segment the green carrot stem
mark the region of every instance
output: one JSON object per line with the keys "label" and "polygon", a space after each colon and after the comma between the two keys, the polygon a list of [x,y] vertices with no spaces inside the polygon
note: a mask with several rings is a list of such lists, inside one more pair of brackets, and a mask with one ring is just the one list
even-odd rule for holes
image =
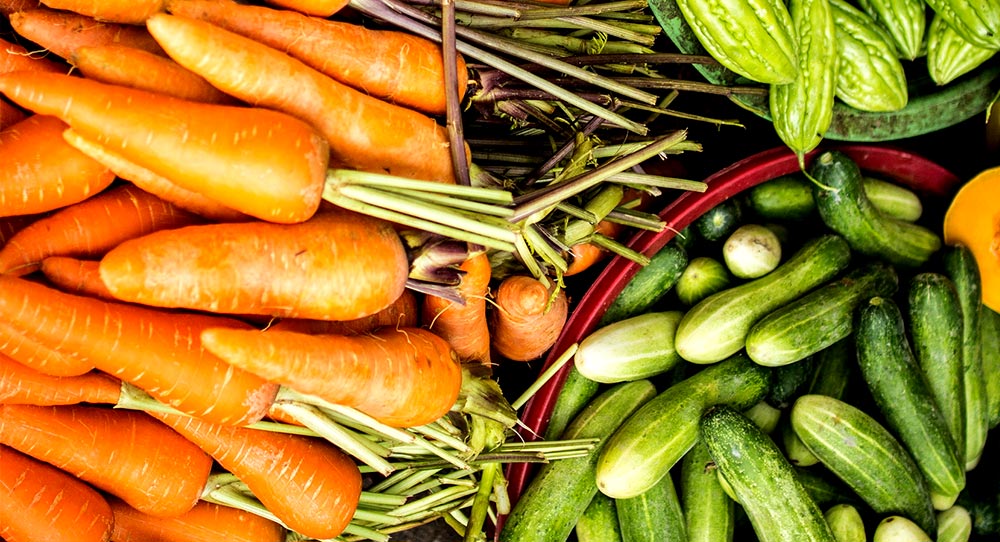
{"label": "green carrot stem", "polygon": [[431,425],[424,425],[410,428],[414,432],[421,434],[443,443],[455,450],[462,453],[468,453],[471,449],[464,441],[443,430]]}
{"label": "green carrot stem", "polygon": [[345,169],[331,169],[327,174],[327,183],[360,185],[379,188],[391,188],[416,192],[422,192],[449,195],[465,200],[488,202],[504,205],[513,202],[513,196],[509,191],[496,188],[454,185],[450,184],[404,178],[390,175]]}
{"label": "green carrot stem", "polygon": [[615,254],[619,255],[637,263],[641,266],[649,265],[650,258],[632,249],[613,239],[603,235],[595,233],[590,239],[591,242]]}
{"label": "green carrot stem", "polygon": [[482,215],[494,216],[504,218],[508,217],[512,214],[512,210],[508,207],[502,207],[492,204],[484,203],[431,193],[423,192],[415,192],[403,189],[387,188],[380,188],[384,191],[423,201],[444,207],[458,209]]}
{"label": "green carrot stem", "polygon": [[644,174],[629,172],[621,172],[608,178],[609,181],[627,184],[689,191],[698,192],[703,192],[707,190],[707,184],[701,181],[697,181],[672,177]]}
{"label": "green carrot stem", "polygon": [[412,488],[417,487],[429,479],[434,479],[437,484],[441,483],[438,474],[442,469],[431,469],[417,470],[401,469],[389,477],[374,485],[370,490],[375,490],[382,494],[390,495],[409,496],[416,493],[410,491]]}
{"label": "green carrot stem", "polygon": [[540,389],[568,362],[572,359],[578,349],[578,343],[573,343],[561,354],[554,360],[552,364],[540,373],[539,375],[523,393],[510,404],[514,409],[518,410],[527,403],[534,394]]}
{"label": "green carrot stem", "polygon": [[369,489],[361,492],[359,500],[359,505],[372,506],[380,506],[395,507],[400,506],[407,501],[407,496],[373,491]]}
{"label": "green carrot stem", "polygon": [[477,542],[482,534],[483,526],[486,519],[491,497],[494,487],[493,483],[499,468],[499,464],[491,463],[484,466],[481,472],[480,482],[475,495],[471,509],[464,537],[462,542]]}
{"label": "green carrot stem", "polygon": [[425,511],[432,506],[447,502],[454,501],[463,498],[476,492],[475,488],[472,489],[459,486],[454,486],[437,491],[419,499],[415,500],[392,511],[392,515],[399,517],[407,517]]}

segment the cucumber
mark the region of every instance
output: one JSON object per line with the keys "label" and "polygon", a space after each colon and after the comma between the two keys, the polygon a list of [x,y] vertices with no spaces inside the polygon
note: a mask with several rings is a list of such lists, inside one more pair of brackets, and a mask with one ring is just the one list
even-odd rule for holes
{"label": "cucumber", "polygon": [[700,256],[692,259],[682,273],[675,286],[675,291],[680,302],[687,307],[692,306],[706,297],[729,287],[732,281],[732,277],[725,265],[716,259],[706,256]]}
{"label": "cucumber", "polygon": [[581,375],[574,365],[570,365],[561,388],[553,406],[548,423],[543,434],[544,440],[554,440],[558,439],[572,419],[592,400],[600,388],[600,384]]}
{"label": "cucumber", "polygon": [[782,409],[789,407],[794,400],[808,384],[815,371],[815,362],[811,356],[798,362],[775,368],[773,383],[766,399],[768,403],[777,408]]}
{"label": "cucumber", "polygon": [[864,192],[876,209],[885,214],[896,219],[908,222],[916,222],[923,214],[923,205],[921,199],[915,192],[899,184],[878,178],[868,176],[864,176],[862,180]]}
{"label": "cucumber", "polygon": [[666,372],[683,361],[677,353],[673,343],[676,328],[683,314],[680,310],[645,313],[612,323],[598,329],[581,340],[574,358],[575,367],[585,377],[600,383],[610,383],[647,378]]}
{"label": "cucumber", "polygon": [[815,203],[810,182],[802,174],[790,174],[781,176],[764,182],[755,186],[749,190],[748,199],[750,207],[759,217],[783,222],[803,221],[815,215]]}
{"label": "cucumber", "polygon": [[639,269],[629,282],[609,306],[599,322],[599,327],[647,312],[652,307],[664,297],[674,286],[687,265],[688,261],[688,253],[675,242],[670,242],[650,258],[650,263]]}
{"label": "cucumber", "polygon": [[873,542],[933,542],[932,538],[914,522],[905,517],[896,515],[891,515],[881,520],[877,525],[872,538]]}
{"label": "cucumber", "polygon": [[824,507],[836,504],[849,504],[860,506],[864,504],[850,488],[845,485],[824,467],[820,465],[811,468],[795,467],[795,472],[799,481],[818,505]]}
{"label": "cucumber", "polygon": [[791,424],[798,437],[829,470],[847,485],[877,514],[899,514],[908,517],[930,533],[935,529],[935,515],[928,487],[920,469],[907,450],[888,429],[862,410],[843,401],[828,396],[807,394],[799,397],[790,413]]}
{"label": "cucumber", "polygon": [[936,542],[968,542],[972,533],[972,517],[968,510],[958,504],[938,513],[937,520]]}
{"label": "cucumber", "polygon": [[987,400],[988,425],[991,430],[1000,424],[1000,314],[984,306],[981,316],[981,324],[982,356],[983,370],[986,380],[984,389]]}
{"label": "cucumber", "polygon": [[864,522],[857,508],[849,504],[835,504],[824,512],[824,516],[835,537],[838,542],[867,542],[867,537]]}
{"label": "cucumber", "polygon": [[893,267],[882,262],[873,262],[864,266],[856,268],[843,277],[811,292],[769,313],[752,326],[746,338],[746,350],[751,359],[760,364],[774,367],[789,364],[803,359],[848,336],[852,332],[854,311],[860,303],[874,296],[890,296],[897,290],[898,278]]}
{"label": "cucumber", "polygon": [[935,509],[942,510],[950,507],[965,486],[965,469],[947,425],[919,368],[907,339],[903,316],[895,302],[888,298],[875,297],[859,308],[856,330],[857,359],[864,380],[889,429],[896,435],[913,457],[927,481]]}
{"label": "cucumber", "polygon": [[744,224],[739,227],[730,235],[726,239],[722,246],[723,259],[730,273],[734,276],[741,279],[752,279],[760,277],[774,270],[781,261],[782,244],[777,235],[771,228],[758,224]]}
{"label": "cucumber", "polygon": [[749,408],[742,411],[742,414],[755,423],[764,433],[769,435],[776,430],[782,417],[782,411],[776,407],[772,406],[765,400],[761,400]]}
{"label": "cucumber", "polygon": [[693,226],[701,238],[710,242],[721,241],[730,235],[742,222],[743,211],[739,201],[735,199],[727,199],[708,210],[694,221]]}
{"label": "cucumber", "polygon": [[699,418],[706,407],[715,404],[731,404],[739,410],[751,407],[766,395],[771,381],[770,369],[757,365],[741,352],[722,362],[705,368],[662,391],[621,424],[602,450],[598,461],[596,479],[600,491],[614,498],[626,498],[635,496],[650,488],[678,462],[697,440]]}
{"label": "cucumber", "polygon": [[616,499],[616,506],[623,542],[685,542],[687,538],[685,520],[677,492],[672,477],[668,475],[662,477],[656,484],[641,494],[630,498]]}
{"label": "cucumber", "polygon": [[775,270],[764,276],[709,296],[687,311],[679,324],[675,340],[675,347],[682,358],[694,363],[707,364],[723,360],[744,348],[746,337],[752,325],[767,314],[831,279],[848,265],[851,256],[849,248],[843,237],[827,234],[812,239]]}
{"label": "cucumber", "polygon": [[770,438],[748,419],[732,408],[724,405],[712,407],[703,415],[700,424],[700,432],[718,469],[726,479],[747,515],[760,542],[834,542],[835,538],[824,518],[821,510],[797,478],[795,469],[784,457]]}
{"label": "cucumber", "polygon": [[683,458],[681,463],[679,491],[686,528],[688,542],[732,542],[734,538],[735,514],[735,503],[721,486],[717,477],[714,463],[703,440],[698,440]]}
{"label": "cucumber", "polygon": [[844,153],[837,151],[824,151],[813,162],[810,172],[817,182],[813,189],[818,212],[824,223],[833,231],[843,236],[854,250],[867,256],[880,259],[901,267],[914,268],[921,266],[936,252],[941,248],[942,242],[938,234],[920,225],[896,219],[878,211],[864,193],[862,172],[856,162]]}
{"label": "cucumber", "polygon": [[595,397],[573,420],[560,437],[564,439],[591,438],[601,439],[585,456],[563,459],[543,465],[512,508],[499,535],[499,542],[564,542],[572,532],[576,522],[590,503],[597,492],[595,481],[595,470],[597,459],[610,434],[632,413],[656,394],[655,386],[647,379],[614,385]]}
{"label": "cucumber", "polygon": [[614,500],[598,492],[587,507],[581,517],[577,520],[574,531],[577,542],[622,542],[622,537],[617,515],[616,504]]}

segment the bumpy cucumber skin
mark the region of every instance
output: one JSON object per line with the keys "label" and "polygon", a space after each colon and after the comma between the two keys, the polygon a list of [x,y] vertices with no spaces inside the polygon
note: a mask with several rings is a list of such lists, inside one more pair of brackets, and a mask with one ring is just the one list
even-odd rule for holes
{"label": "bumpy cucumber skin", "polygon": [[752,422],[735,410],[726,406],[716,406],[705,412],[700,423],[701,434],[717,467],[729,484],[747,514],[760,542],[836,542],[820,508],[799,481],[793,468],[770,438],[761,432]]}
{"label": "bumpy cucumber skin", "polygon": [[622,537],[617,515],[616,504],[614,500],[598,492],[593,498],[576,524],[574,530],[577,542],[622,542]]}
{"label": "bumpy cucumber skin", "polygon": [[994,0],[925,0],[934,12],[942,18],[968,41],[979,47],[996,49],[1000,48],[1000,5]]}
{"label": "bumpy cucumber skin", "polygon": [[683,513],[675,485],[671,476],[664,476],[652,487],[641,494],[634,497],[616,500],[619,523],[624,542],[686,542],[687,538]]}
{"label": "bumpy cucumber skin", "polygon": [[[829,0],[838,38],[838,51],[839,65],[836,96],[852,107],[864,111],[894,111],[904,108],[908,101],[908,89],[904,67],[898,56],[890,35],[877,25],[871,17],[844,0]],[[923,6],[921,5],[921,19],[923,15]]]}
{"label": "bumpy cucumber skin", "polygon": [[645,312],[670,291],[680,277],[689,262],[687,252],[679,244],[670,242],[653,255],[649,264],[639,269],[633,277],[610,305],[599,322],[601,326],[616,322]]}
{"label": "bumpy cucumber skin", "polygon": [[987,399],[988,427],[992,429],[1000,425],[1000,314],[984,306],[981,315],[982,360],[984,373],[986,380],[984,388]]}
{"label": "bumpy cucumber skin", "polygon": [[859,4],[872,19],[891,36],[894,47],[898,53],[899,57],[909,60],[914,60],[920,54],[926,29],[926,5],[923,0],[860,0]]}
{"label": "bumpy cucumber skin", "polygon": [[556,440],[561,436],[566,427],[572,420],[593,398],[597,393],[601,384],[585,377],[572,365],[567,370],[566,376],[550,415],[549,422],[543,435],[546,440]]}
{"label": "bumpy cucumber skin", "polygon": [[927,68],[932,80],[938,85],[944,85],[973,70],[995,55],[1000,49],[1000,47],[987,48],[976,45],[970,42],[946,22],[943,16],[937,14],[933,18],[928,31],[927,56]]}
{"label": "bumpy cucumber skin", "polygon": [[721,486],[715,471],[715,467],[704,441],[698,440],[682,459],[679,489],[683,512],[686,524],[687,542],[733,542],[735,529],[735,503]]}

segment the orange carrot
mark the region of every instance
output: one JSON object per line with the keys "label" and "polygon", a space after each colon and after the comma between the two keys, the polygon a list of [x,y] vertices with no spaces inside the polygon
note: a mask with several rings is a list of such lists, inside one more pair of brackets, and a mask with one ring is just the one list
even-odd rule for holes
{"label": "orange carrot", "polygon": [[0,249],[0,273],[24,275],[39,269],[42,260],[50,256],[99,256],[126,240],[162,229],[170,229],[201,222],[199,217],[179,209],[157,197],[132,185],[122,185],[105,191],[77,204],[63,208],[46,217],[40,218],[17,233]]}
{"label": "orange carrot", "polygon": [[4,355],[0,355],[0,404],[28,404],[41,406],[64,405],[80,403],[114,404],[119,400],[121,382],[109,375],[94,370],[83,375],[70,377],[58,377],[45,374],[30,368]]}
{"label": "orange carrot", "polygon": [[384,309],[369,316],[351,320],[340,321],[290,318],[281,320],[269,327],[270,330],[294,331],[299,333],[354,335],[371,332],[382,327],[415,327],[418,323],[418,304],[416,296],[409,290],[404,290],[397,300]]}
{"label": "orange carrot", "polygon": [[285,112],[310,123],[326,138],[330,146],[332,161],[345,167],[431,181],[455,182],[447,131],[432,118],[418,112],[367,95],[336,81],[283,52],[204,21],[160,13],[147,20],[147,27],[170,57],[227,93],[248,103]]}
{"label": "orange carrot", "polygon": [[40,7],[39,8],[16,12],[9,16],[9,21],[16,33],[65,60],[69,60],[74,50],[78,47],[89,45],[118,44],[131,46],[162,54],[162,50],[144,27],[98,21],[90,17],[72,12]]}
{"label": "orange carrot", "polygon": [[457,399],[462,379],[458,358],[447,342],[429,331],[419,328],[383,328],[370,334],[353,336],[315,335],[284,331],[252,331],[221,329],[208,329],[201,334],[204,346],[231,364],[303,393],[317,396],[330,402],[355,408],[389,425],[403,427],[422,425],[436,420],[448,412]]}
{"label": "orange carrot", "polygon": [[459,268],[463,273],[458,291],[465,301],[463,305],[441,297],[430,295],[424,296],[422,308],[422,321],[429,329],[448,341],[451,346],[463,361],[473,360],[486,364],[490,364],[490,332],[487,319],[486,302],[492,271],[489,259],[485,252],[480,252],[468,258]]}
{"label": "orange carrot", "polygon": [[77,47],[71,58],[72,63],[86,77],[97,81],[165,94],[184,99],[203,102],[236,104],[236,100],[215,88],[201,77],[181,66],[169,58],[136,48],[116,45]]}
{"label": "orange carrot", "polygon": [[113,514],[110,506],[104,496],[81,480],[61,470],[6,446],[0,446],[0,535],[9,542],[108,542],[112,531]]}
{"label": "orange carrot", "polygon": [[181,187],[204,195],[224,205],[256,217],[277,222],[299,222],[313,215],[321,199],[329,157],[326,141],[307,124],[286,114],[266,109],[201,103],[65,75],[21,72],[15,75],[0,75],[0,91],[16,103],[31,110],[58,116],[82,136],[108,148],[131,162],[169,179]]}
{"label": "orange carrot", "polygon": [[548,287],[539,280],[527,275],[510,275],[499,284],[495,297],[496,306],[492,313],[493,346],[499,354],[508,359],[516,361],[528,361],[538,359],[554,344],[562,330],[568,316],[568,303],[564,289],[554,293],[555,286]]}
{"label": "orange carrot", "polygon": [[18,11],[22,11],[37,8],[42,4],[37,0],[0,0],[0,14],[7,16]]}
{"label": "orange carrot", "polygon": [[112,497],[108,499],[114,519],[114,523],[110,542],[285,542],[287,532],[281,525],[270,520],[238,509],[201,500],[189,511],[177,516],[159,517],[143,513],[119,499]]}
{"label": "orange carrot", "polygon": [[310,15],[322,17],[328,17],[340,11],[349,4],[349,0],[267,0],[272,5],[289,9]]}
{"label": "orange carrot", "polygon": [[88,296],[108,300],[117,300],[100,278],[99,261],[95,260],[85,260],[67,256],[52,256],[44,259],[41,264],[41,272],[49,282],[61,290],[73,294]]}
{"label": "orange carrot", "polygon": [[15,234],[38,218],[37,216],[31,215],[18,215],[16,216],[4,217],[0,218],[0,247],[4,246],[10,238],[12,238]]}
{"label": "orange carrot", "polygon": [[120,244],[103,257],[100,267],[101,278],[114,296],[122,300],[160,307],[180,307],[213,312],[337,320],[349,320],[374,314],[392,304],[404,291],[409,269],[405,248],[400,238],[387,222],[346,211],[320,213],[304,223],[285,225],[259,221],[243,223],[208,224],[155,232]]}
{"label": "orange carrot", "polygon": [[28,114],[4,99],[0,98],[0,131],[27,118]]}
{"label": "orange carrot", "polygon": [[0,442],[76,476],[97,488],[119,497],[141,511],[158,516],[177,515],[190,510],[198,501],[210,474],[213,459],[197,446],[144,412],[87,405],[44,406],[0,404]]}
{"label": "orange carrot", "polygon": [[128,24],[142,24],[152,14],[163,10],[163,0],[42,0],[43,4],[50,8],[70,11],[93,18],[100,21]]}
{"label": "orange carrot", "polygon": [[88,198],[108,187],[114,179],[114,174],[106,167],[67,144],[61,136],[67,126],[56,117],[45,115],[32,115],[24,120],[0,132],[0,216],[8,216],[40,213],[62,208]]}
{"label": "orange carrot", "polygon": [[202,330],[214,327],[249,329],[249,325],[234,319],[217,316],[168,312],[145,307],[68,294],[21,278],[0,276],[0,317],[29,337],[59,352],[67,353],[144,390],[156,398],[186,413],[221,423],[246,424],[260,420],[266,414],[278,388],[256,376],[228,365],[203,348],[199,339]]}
{"label": "orange carrot", "polygon": [[320,539],[332,538],[341,534],[351,520],[356,510],[361,490],[361,474],[355,462],[337,447],[322,439],[211,423],[190,417],[165,413],[153,413],[156,417],[207,452],[225,469],[245,484],[261,503],[290,529],[308,537]]}
{"label": "orange carrot", "polygon": [[[444,115],[446,111],[445,85],[442,50],[439,44],[410,33],[392,30],[370,28],[361,24],[307,16],[295,11],[242,4],[228,0],[169,0],[167,10],[173,14],[203,20],[287,53],[315,69],[347,85],[378,98],[433,115]],[[468,81],[465,63],[460,55],[457,67],[459,79],[458,96],[464,96]]]}
{"label": "orange carrot", "polygon": [[94,369],[94,364],[86,360],[77,358],[70,353],[58,352],[32,338],[27,336],[18,328],[5,321],[0,321],[0,353],[7,356],[28,367],[45,374],[62,377],[80,376]]}
{"label": "orange carrot", "polygon": [[[569,264],[562,276],[572,276],[583,272],[591,268],[608,256],[608,251],[593,242],[586,241],[573,245],[570,249],[570,255]],[[595,233],[614,238],[621,233],[624,229],[622,225],[605,220],[601,220],[596,225],[594,229]]]}
{"label": "orange carrot", "polygon": [[0,38],[0,73],[4,73],[16,71],[45,71],[59,73],[67,73],[70,69],[65,63],[48,58],[41,52],[30,52],[22,45],[10,42]]}

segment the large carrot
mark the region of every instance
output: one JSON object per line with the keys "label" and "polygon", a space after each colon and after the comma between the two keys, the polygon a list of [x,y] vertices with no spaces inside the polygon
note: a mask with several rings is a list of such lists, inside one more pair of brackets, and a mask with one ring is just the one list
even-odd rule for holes
{"label": "large carrot", "polygon": [[7,16],[18,11],[22,11],[39,7],[42,4],[37,0],[0,0],[0,14]]}
{"label": "large carrot", "polygon": [[568,315],[568,303],[564,289],[556,291],[554,285],[547,286],[537,279],[526,275],[510,275],[500,282],[495,295],[495,308],[492,312],[493,346],[499,354],[508,359],[516,361],[529,361],[539,358],[554,344],[562,330]]}
{"label": "large carrot", "polygon": [[0,130],[3,130],[12,125],[24,120],[28,117],[27,113],[12,104],[5,99],[0,98]]}
{"label": "large carrot", "polygon": [[487,319],[486,302],[492,271],[489,259],[485,251],[469,257],[459,268],[463,272],[459,286],[459,293],[464,299],[464,305],[441,297],[426,294],[423,300],[422,309],[422,321],[429,329],[448,341],[452,347],[463,361],[473,360],[486,364],[490,364],[490,332]]}
{"label": "large carrot", "polygon": [[87,260],[66,256],[51,256],[42,261],[40,268],[42,274],[51,284],[63,291],[73,294],[82,295],[115,301],[117,300],[101,279],[99,269],[99,260]]}
{"label": "large carrot", "polygon": [[58,377],[45,374],[30,368],[4,355],[0,355],[0,404],[27,404],[43,406],[64,405],[82,403],[105,404],[114,404],[118,401],[121,385],[120,381],[104,373],[93,371],[80,376],[66,377]]}
{"label": "large carrot", "polygon": [[200,500],[190,511],[171,517],[158,517],[143,513],[119,499],[112,497],[108,499],[114,519],[114,523],[110,542],[285,542],[287,533],[283,527],[269,519],[234,508]]}
{"label": "large carrot", "polygon": [[204,21],[160,13],[149,18],[146,26],[170,57],[227,93],[248,103],[283,111],[310,123],[326,138],[330,146],[332,161],[344,167],[432,181],[455,182],[447,131],[432,118],[418,112],[367,95],[336,81],[281,51]]}
{"label": "large carrot", "polygon": [[45,56],[43,52],[30,52],[22,45],[5,40],[0,37],[0,73],[19,71],[45,71],[59,73],[67,73],[70,69],[64,62],[53,60]]}
{"label": "large carrot", "polygon": [[15,234],[0,250],[0,273],[24,275],[39,269],[42,260],[51,256],[99,256],[126,240],[162,229],[169,229],[202,222],[200,218],[132,185],[121,185],[105,191],[77,204],[66,207],[35,221]]}
{"label": "large carrot", "polygon": [[23,331],[5,321],[0,321],[0,353],[9,357],[30,368],[48,375],[64,377],[84,375],[94,369],[94,365],[90,361],[75,357],[70,353],[59,352],[25,335]]}
{"label": "large carrot", "polygon": [[50,8],[70,11],[93,18],[100,21],[140,25],[152,14],[163,10],[163,0],[42,0],[43,4]]}
{"label": "large carrot", "polygon": [[314,129],[304,122],[286,114],[262,108],[200,103],[59,74],[19,73],[15,76],[0,74],[0,91],[16,103],[31,110],[59,116],[83,137],[106,147],[130,161],[168,179],[185,189],[200,193],[229,207],[263,219],[278,222],[299,222],[315,214],[321,198],[329,156],[327,143]]}
{"label": "large carrot", "polygon": [[[358,23],[307,16],[295,11],[243,4],[228,0],[170,0],[166,7],[172,14],[204,20],[287,53],[315,69],[349,86],[376,97],[433,115],[445,115],[446,99],[442,49],[439,44],[410,33],[392,30],[370,28]],[[464,96],[468,82],[465,61],[459,56],[457,68],[459,79],[458,96]]]}
{"label": "large carrot", "polygon": [[315,335],[284,331],[249,331],[218,328],[203,331],[202,340],[206,348],[232,364],[298,391],[319,397],[333,403],[355,408],[389,425],[403,427],[422,425],[436,420],[448,412],[457,399],[462,379],[458,358],[447,342],[429,331],[419,328],[383,328],[369,334],[353,336]]}
{"label": "large carrot", "polygon": [[213,327],[248,329],[249,325],[235,319],[199,314],[177,313],[69,294],[20,278],[0,276],[0,318],[33,339],[60,352],[67,353],[144,390],[158,399],[186,413],[222,423],[241,424],[253,423],[265,416],[277,390],[275,386],[252,374],[229,365],[204,349],[199,339],[200,331]]}
{"label": "large carrot", "polygon": [[179,434],[142,411],[117,409],[87,405],[45,406],[0,404],[0,442],[76,476],[97,488],[119,497],[141,511],[154,515],[169,516],[187,512],[198,502],[212,468],[212,458],[198,447]]}
{"label": "large carrot", "polygon": [[16,12],[9,16],[9,22],[17,34],[29,40],[62,59],[69,60],[74,50],[80,46],[109,44],[120,44],[135,47],[162,54],[162,50],[146,29],[141,26],[102,22],[81,14],[44,7]]}
{"label": "large carrot", "polygon": [[355,335],[370,332],[383,327],[414,327],[418,325],[418,300],[415,294],[409,290],[404,290],[397,300],[384,309],[368,316],[350,320],[339,321],[289,318],[281,320],[268,327],[272,330],[292,331],[313,334],[328,334]]}
{"label": "large carrot", "polygon": [[333,538],[341,534],[351,520],[357,508],[361,489],[361,475],[356,463],[337,447],[322,439],[211,423],[191,417],[164,413],[153,413],[156,417],[207,452],[225,469],[242,481],[264,506],[289,528],[303,535],[319,539]]}
{"label": "large carrot", "polygon": [[162,307],[180,307],[214,312],[338,320],[346,320],[368,316],[389,306],[404,292],[409,269],[404,245],[395,230],[386,222],[347,211],[321,212],[304,223],[286,225],[264,222],[209,224],[156,232],[122,243],[104,256],[100,265],[101,278],[114,296],[122,300]]}
{"label": "large carrot", "polygon": [[271,5],[278,6],[300,12],[305,14],[323,17],[328,17],[340,11],[349,4],[349,0],[267,0]]}
{"label": "large carrot", "polygon": [[4,217],[0,218],[0,248],[18,232],[38,218],[37,216],[29,215],[18,215],[16,216]]}
{"label": "large carrot", "polygon": [[[107,188],[114,180],[114,175],[108,168],[72,147],[63,140],[62,133],[67,125],[55,117],[46,115],[32,115],[24,120],[0,132],[0,216],[35,214],[59,209],[86,199]],[[4,75],[0,78],[15,77],[26,72],[18,72],[14,75]],[[69,77],[60,75],[52,74],[57,77]]]}
{"label": "large carrot", "polygon": [[4,445],[0,446],[0,535],[8,542],[108,542],[112,531],[113,517],[112,509],[104,496],[81,480],[68,473]]}

